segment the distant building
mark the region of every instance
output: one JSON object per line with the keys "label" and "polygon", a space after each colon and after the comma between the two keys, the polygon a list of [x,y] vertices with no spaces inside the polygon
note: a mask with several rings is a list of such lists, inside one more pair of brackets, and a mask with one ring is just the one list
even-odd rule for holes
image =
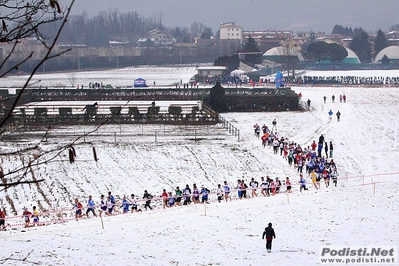
{"label": "distant building", "polygon": [[292,39],[293,37],[293,32],[291,31],[282,31],[269,30],[265,31],[244,31],[243,34],[243,38],[246,38],[251,37],[255,39],[256,38],[272,39],[279,40],[283,40]]}
{"label": "distant building", "polygon": [[276,47],[269,50],[264,53],[262,57],[265,60],[269,60],[274,62],[281,63],[288,59],[285,58],[297,58],[298,62],[300,62],[304,61],[304,59],[302,55],[297,49],[289,47],[285,47],[281,46],[280,47]]}
{"label": "distant building", "polygon": [[300,38],[294,38],[296,39],[292,39],[281,41],[281,46],[286,47],[288,47],[297,50],[297,51],[301,52],[302,45],[304,44],[305,40],[306,39]]}
{"label": "distant building", "polygon": [[395,63],[393,64],[399,63],[399,46],[395,45],[394,46],[390,46],[385,48],[379,52],[376,56],[374,61],[380,63],[381,63],[382,58],[386,55],[389,59],[391,63]]}
{"label": "distant building", "polygon": [[166,34],[165,34],[161,31],[157,29],[155,29],[148,32],[148,36],[153,40],[154,40],[154,46],[158,46],[163,45],[168,42],[167,38]]}
{"label": "distant building", "polygon": [[221,23],[219,30],[220,32],[220,39],[236,39],[242,41],[243,39],[243,28],[240,26],[235,25],[235,22],[228,22],[224,23]]}
{"label": "distant building", "polygon": [[388,39],[388,42],[390,46],[399,45],[399,31],[391,31],[386,34],[386,38]]}
{"label": "distant building", "polygon": [[129,46],[130,44],[130,42],[126,41],[114,40],[110,40],[109,43],[111,47]]}
{"label": "distant building", "polygon": [[243,34],[243,38],[245,39],[250,37],[254,39],[258,46],[261,52],[263,53],[272,48],[280,46],[281,41],[289,40],[293,38],[293,32],[291,31],[281,31],[271,30],[267,30],[265,31],[244,31]]}
{"label": "distant building", "polygon": [[390,31],[392,32],[388,32],[386,35],[387,38],[390,39],[399,39],[399,31]]}
{"label": "distant building", "polygon": [[350,46],[352,42],[353,38],[343,38],[345,39],[341,39],[341,42],[344,47],[350,47]]}
{"label": "distant building", "polygon": [[[298,33],[297,31],[296,37],[301,38],[310,39],[312,34],[312,31],[299,31]],[[315,38],[318,38],[325,37],[325,32],[313,32]]]}
{"label": "distant building", "polygon": [[223,75],[227,74],[228,70],[229,69],[225,66],[200,66],[198,67],[197,68],[197,74],[200,76],[206,76],[210,77]]}
{"label": "distant building", "polygon": [[231,56],[240,49],[241,44],[241,40],[235,39],[197,39],[197,58],[201,59],[202,62],[208,61],[212,62],[220,56]]}
{"label": "distant building", "polygon": [[343,47],[347,50],[348,54],[346,58],[342,60],[342,63],[349,64],[359,64],[361,63],[360,60],[357,55],[354,51],[347,47]]}
{"label": "distant building", "polygon": [[189,58],[196,58],[197,56],[197,44],[195,43],[180,43],[176,42],[174,43],[173,44],[173,50],[174,54],[178,56],[180,65],[185,63],[188,62]]}

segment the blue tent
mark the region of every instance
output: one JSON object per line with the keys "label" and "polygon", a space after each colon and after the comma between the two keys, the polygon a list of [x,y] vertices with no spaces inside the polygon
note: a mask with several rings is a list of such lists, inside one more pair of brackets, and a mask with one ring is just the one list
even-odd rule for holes
{"label": "blue tent", "polygon": [[138,79],[134,80],[134,87],[147,87],[146,82],[146,80],[141,78],[136,78]]}
{"label": "blue tent", "polygon": [[283,75],[281,71],[278,71],[276,74],[275,82],[276,86],[276,88],[279,88],[284,86],[283,81]]}

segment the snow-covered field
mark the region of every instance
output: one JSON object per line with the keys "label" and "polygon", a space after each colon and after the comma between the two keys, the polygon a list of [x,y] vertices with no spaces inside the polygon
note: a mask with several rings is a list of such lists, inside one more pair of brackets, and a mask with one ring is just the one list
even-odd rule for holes
{"label": "snow-covered field", "polygon": [[[176,67],[159,67],[150,66],[146,67],[130,67],[118,69],[104,70],[99,70],[79,72],[54,73],[44,74],[39,73],[33,77],[30,83],[34,87],[56,87],[67,88],[76,87],[79,83],[79,87],[83,84],[84,88],[88,88],[89,83],[99,83],[105,85],[109,84],[114,87],[125,87],[129,86],[133,87],[135,79],[142,78],[146,80],[148,86],[153,86],[155,81],[155,86],[169,86],[173,87],[175,83],[179,83],[181,82],[188,83],[190,78],[197,74],[196,66]],[[24,75],[10,76],[12,75],[2,78],[0,88],[17,88],[23,86],[28,76]]]}
{"label": "snow-covered field", "polygon": [[[311,111],[266,113],[228,113],[222,115],[240,130],[240,141],[218,125],[205,128],[188,128],[189,132],[204,136],[201,140],[193,141],[193,135],[173,140],[173,135],[185,130],[161,126],[108,126],[100,130],[120,132],[115,143],[114,134],[106,138],[90,137],[74,145],[77,153],[77,162],[70,164],[65,151],[51,163],[35,165],[27,176],[46,179],[39,185],[24,185],[0,192],[0,202],[12,217],[11,208],[6,196],[11,199],[20,217],[22,207],[41,204],[44,208],[57,209],[72,208],[72,200],[77,197],[84,202],[90,193],[98,203],[99,195],[110,191],[119,198],[134,193],[141,199],[144,189],[155,195],[160,195],[164,187],[170,192],[177,186],[183,187],[187,184],[204,185],[214,191],[217,185],[225,180],[233,187],[238,179],[244,178],[247,182],[253,177],[259,181],[261,176],[284,178],[288,176],[296,183],[290,196],[284,193],[268,198],[262,197],[240,200],[218,203],[213,194],[211,204],[186,206],[163,209],[154,201],[154,211],[103,217],[104,230],[99,217],[26,229],[19,228],[0,233],[3,244],[0,260],[7,258],[22,259],[32,252],[26,261],[48,265],[273,265],[318,265],[319,247],[331,245],[340,246],[394,246],[399,238],[397,203],[399,183],[399,166],[396,161],[399,155],[398,114],[399,88],[293,87],[295,91],[303,95],[301,103],[311,100]],[[306,147],[321,134],[334,143],[334,160],[337,164],[340,175],[338,186],[314,190],[308,178],[309,190],[301,194],[297,185],[298,173],[281,157],[273,154],[271,148],[263,148],[259,140],[253,134],[254,123],[270,125],[273,119],[277,120],[278,133]],[[273,223],[277,237],[273,242],[273,253],[266,253],[262,232],[269,222]],[[28,159],[17,156],[2,157],[1,165],[6,173]],[[68,138],[60,136],[40,145],[42,151],[66,144]],[[54,135],[59,134],[88,132],[94,128],[75,128],[49,132]],[[340,122],[330,121],[327,114],[330,109],[335,113],[339,110],[342,114]],[[337,98],[341,94],[347,95],[347,103],[340,103]],[[92,150],[94,145],[100,161],[94,162]],[[8,260],[8,264],[23,265],[28,263]],[[10,223],[22,223],[22,218],[9,219]],[[10,149],[10,144],[2,143],[2,151]],[[19,149],[27,144],[21,140],[18,144]],[[333,93],[336,97],[335,104],[330,100]],[[51,220],[51,216],[42,217],[42,221]],[[73,212],[66,211],[68,220]],[[323,96],[327,96],[327,102],[323,104]]]}

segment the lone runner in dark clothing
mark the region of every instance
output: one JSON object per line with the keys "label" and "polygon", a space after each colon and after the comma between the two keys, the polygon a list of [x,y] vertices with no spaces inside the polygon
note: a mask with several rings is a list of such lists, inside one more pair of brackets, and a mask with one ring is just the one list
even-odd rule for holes
{"label": "lone runner in dark clothing", "polygon": [[340,120],[341,113],[339,111],[336,113],[337,119],[338,123]]}
{"label": "lone runner in dark clothing", "polygon": [[276,236],[274,230],[272,227],[272,223],[269,223],[267,228],[266,226],[264,233],[263,231],[262,239],[264,239],[266,236],[266,248],[268,253],[272,252],[271,251],[272,243],[272,239],[277,237]]}

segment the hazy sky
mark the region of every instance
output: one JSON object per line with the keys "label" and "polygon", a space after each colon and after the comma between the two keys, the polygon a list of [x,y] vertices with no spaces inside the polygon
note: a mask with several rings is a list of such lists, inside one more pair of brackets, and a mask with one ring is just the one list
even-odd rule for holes
{"label": "hazy sky", "polygon": [[123,13],[131,11],[136,11],[144,17],[158,16],[162,12],[163,24],[168,27],[184,26],[189,28],[192,22],[200,22],[213,29],[214,33],[218,29],[221,22],[234,21],[246,30],[268,30],[266,29],[301,31],[324,31],[330,34],[335,24],[354,28],[361,27],[365,30],[375,32],[380,28],[384,31],[388,31],[390,26],[399,23],[399,0],[393,0],[266,0],[77,0],[73,9],[73,14],[81,14],[84,9],[91,15],[96,15],[100,11],[107,11],[114,8]]}

